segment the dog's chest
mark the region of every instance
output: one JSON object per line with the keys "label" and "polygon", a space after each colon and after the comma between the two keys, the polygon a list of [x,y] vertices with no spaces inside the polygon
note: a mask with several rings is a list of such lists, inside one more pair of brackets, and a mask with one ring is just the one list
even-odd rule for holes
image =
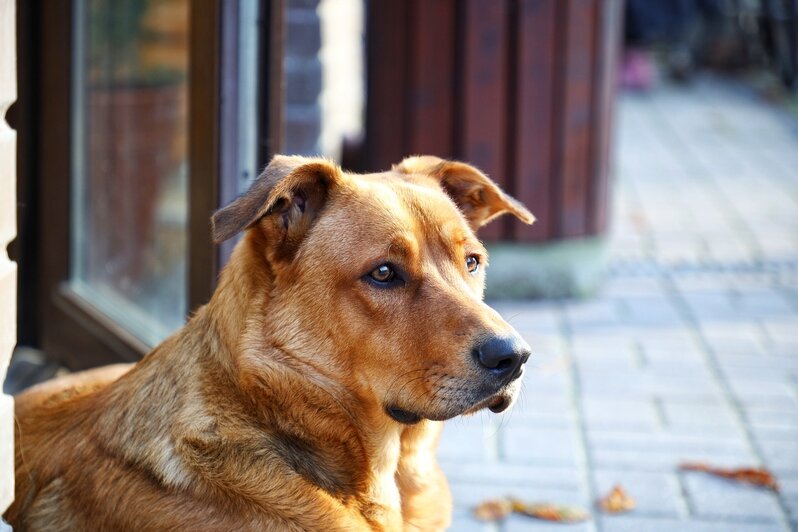
{"label": "dog's chest", "polygon": [[391,431],[391,433],[381,438],[375,444],[375,452],[373,452],[370,466],[371,472],[371,478],[369,498],[374,504],[385,509],[388,515],[401,515],[401,499],[395,476],[400,456],[400,442],[399,433]]}

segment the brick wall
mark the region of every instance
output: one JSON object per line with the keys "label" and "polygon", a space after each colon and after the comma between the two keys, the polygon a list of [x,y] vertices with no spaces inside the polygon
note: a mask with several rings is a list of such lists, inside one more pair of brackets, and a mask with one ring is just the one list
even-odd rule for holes
{"label": "brick wall", "polygon": [[[15,217],[15,190],[16,170],[15,166],[16,134],[5,121],[6,110],[16,98],[15,13],[15,0],[0,0],[0,381],[4,380],[15,341],[16,321],[16,264],[9,260],[6,247],[16,234]],[[0,514],[10,505],[13,497],[13,401],[11,397],[0,394]]]}
{"label": "brick wall", "polygon": [[321,113],[319,98],[322,87],[322,67],[319,56],[321,45],[320,19],[317,10],[320,0],[289,0],[287,4],[286,17],[286,35],[284,64],[285,86],[285,106],[284,120],[285,124],[284,151],[291,154],[310,155],[320,153]]}

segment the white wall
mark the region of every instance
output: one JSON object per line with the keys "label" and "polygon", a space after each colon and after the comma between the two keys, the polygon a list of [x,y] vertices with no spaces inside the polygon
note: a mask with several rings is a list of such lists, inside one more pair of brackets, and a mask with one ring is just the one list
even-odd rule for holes
{"label": "white wall", "polygon": [[[15,0],[0,0],[0,382],[4,381],[12,351],[16,341],[16,264],[8,259],[7,246],[16,235],[16,194],[15,190],[16,174],[16,133],[10,129],[4,118],[9,107],[16,98]],[[0,514],[9,506],[13,498],[13,401],[11,397],[0,394]]]}

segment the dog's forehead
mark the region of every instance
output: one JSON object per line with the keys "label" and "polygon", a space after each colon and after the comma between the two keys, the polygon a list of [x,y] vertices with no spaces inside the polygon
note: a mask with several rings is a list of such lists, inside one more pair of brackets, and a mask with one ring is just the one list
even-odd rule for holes
{"label": "dog's forehead", "polygon": [[389,223],[397,223],[405,229],[436,228],[451,232],[468,231],[468,225],[457,207],[436,181],[428,177],[419,175],[411,176],[390,172],[357,176],[351,181],[353,194],[357,199],[357,203],[367,205],[369,219],[380,218]]}
{"label": "dog's forehead", "polygon": [[422,245],[438,242],[464,242],[475,238],[465,219],[454,203],[432,179],[407,180],[396,174],[385,173],[381,174],[354,175],[331,195],[325,214],[318,222],[314,234],[314,244],[341,250],[346,248],[361,249],[400,241]]}

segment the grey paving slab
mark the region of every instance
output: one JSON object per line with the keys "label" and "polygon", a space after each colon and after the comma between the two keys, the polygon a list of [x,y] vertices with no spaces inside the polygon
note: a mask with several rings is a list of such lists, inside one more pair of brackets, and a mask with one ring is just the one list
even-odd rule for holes
{"label": "grey paving slab", "polygon": [[580,523],[571,523],[567,524],[559,523],[554,523],[543,521],[521,516],[511,516],[504,525],[503,532],[521,532],[525,531],[540,532],[592,532],[596,530],[595,524],[591,521]]}
{"label": "grey paving slab", "polygon": [[662,404],[663,416],[668,427],[681,427],[699,430],[716,432],[718,428],[735,428],[739,427],[738,417],[730,405],[721,403],[706,403],[691,401],[664,400]]}
{"label": "grey paving slab", "polygon": [[440,464],[451,483],[483,483],[503,485],[511,489],[519,486],[532,485],[549,488],[576,490],[580,490],[582,486],[582,475],[578,468],[537,466],[521,463],[517,461],[470,462],[466,461],[451,461],[443,459]]}
{"label": "grey paving slab", "polygon": [[620,516],[602,517],[600,521],[601,529],[606,532],[736,532],[775,532],[787,530],[783,525],[776,523],[744,523],[732,520],[715,520],[693,519],[688,518],[677,519],[630,516]]}
{"label": "grey paving slab", "polygon": [[608,398],[592,396],[582,396],[582,415],[587,429],[627,430],[641,430],[647,432],[660,428],[662,424],[662,419],[656,403],[650,400],[641,400],[637,401],[618,398]]}
{"label": "grey paving slab", "polygon": [[506,460],[519,463],[532,463],[550,466],[579,467],[582,461],[579,436],[575,429],[543,428],[531,426],[524,427],[509,427],[502,429],[501,442],[501,453]]}
{"label": "grey paving slab", "polygon": [[636,505],[633,515],[680,518],[687,515],[688,509],[677,475],[672,472],[663,473],[608,469],[595,469],[592,474],[598,495],[605,495],[617,485],[621,485],[630,497],[634,498]]}
{"label": "grey paving slab", "polygon": [[484,500],[506,497],[510,496],[531,502],[556,502],[560,504],[574,505],[586,508],[590,507],[590,498],[586,491],[574,489],[543,487],[530,484],[523,486],[506,485],[499,482],[494,483],[480,482],[451,482],[450,484],[455,506],[464,509],[471,509]]}
{"label": "grey paving slab", "polygon": [[688,472],[682,475],[689,506],[694,515],[704,518],[717,518],[736,519],[752,521],[765,521],[777,523],[782,519],[782,512],[780,508],[777,495],[768,490],[735,483],[700,473]]}

